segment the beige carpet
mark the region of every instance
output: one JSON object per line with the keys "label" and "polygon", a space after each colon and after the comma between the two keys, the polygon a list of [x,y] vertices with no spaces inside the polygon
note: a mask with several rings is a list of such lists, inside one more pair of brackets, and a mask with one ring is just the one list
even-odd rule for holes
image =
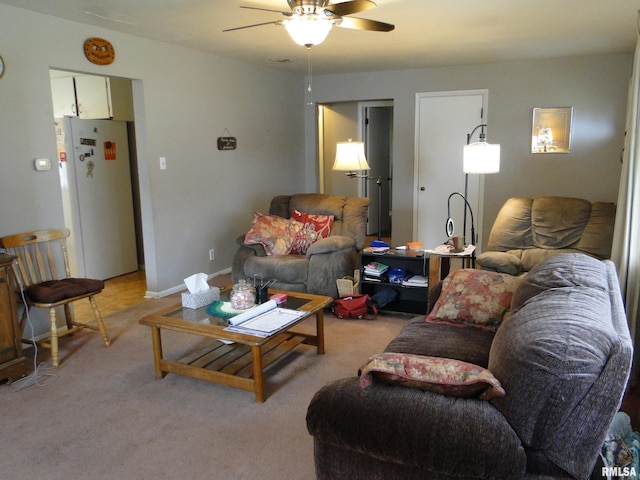
{"label": "beige carpet", "polygon": [[[380,315],[376,321],[345,321],[326,313],[326,355],[318,356],[313,347],[301,346],[266,371],[266,404],[255,403],[253,393],[174,375],[156,381],[153,371],[150,330],[137,322],[139,318],[176,300],[176,296],[158,300],[149,300],[104,317],[114,344],[105,349],[99,335],[86,330],[60,342],[62,365],[56,370],[41,370],[41,374],[54,372],[58,377],[40,377],[41,386],[36,384],[13,392],[18,383],[0,385],[0,401],[3,419],[0,436],[2,462],[0,478],[17,480],[41,478],[49,480],[110,479],[118,480],[163,479],[288,479],[303,480],[315,478],[312,439],[306,431],[305,417],[308,404],[315,391],[331,380],[354,375],[368,356],[381,351],[412,316]],[[176,358],[201,339],[170,332],[162,336],[165,355]],[[41,349],[38,360],[48,360],[50,352]],[[306,320],[302,328],[313,327],[312,320]]]}

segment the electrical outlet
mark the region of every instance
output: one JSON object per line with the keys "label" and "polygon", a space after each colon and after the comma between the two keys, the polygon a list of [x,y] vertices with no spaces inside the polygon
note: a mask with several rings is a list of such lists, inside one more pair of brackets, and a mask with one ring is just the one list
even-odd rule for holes
{"label": "electrical outlet", "polygon": [[210,261],[213,261],[215,258],[215,254],[214,249],[210,249],[209,252],[209,257]]}

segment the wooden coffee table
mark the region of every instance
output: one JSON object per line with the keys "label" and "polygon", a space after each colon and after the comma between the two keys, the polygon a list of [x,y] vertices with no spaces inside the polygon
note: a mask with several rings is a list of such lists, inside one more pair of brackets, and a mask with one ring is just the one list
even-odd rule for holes
{"label": "wooden coffee table", "polygon": [[[142,318],[138,323],[151,327],[155,370],[156,378],[161,379],[168,373],[174,373],[254,392],[257,402],[265,402],[263,374],[265,368],[299,345],[304,344],[316,346],[318,354],[324,354],[324,309],[332,303],[331,297],[295,292],[279,291],[288,295],[288,302],[281,307],[307,312],[302,318],[273,335],[261,337],[240,333],[225,331],[228,324],[227,320],[211,316],[206,312],[207,308],[193,309],[184,308],[178,304]],[[170,360],[163,357],[162,340],[162,330],[169,330],[204,337],[211,340],[210,344],[190,353],[178,360]],[[291,329],[315,313],[316,319],[316,335],[298,332]],[[221,291],[221,298],[229,297],[230,285]],[[277,290],[269,290],[270,294],[280,292]]]}

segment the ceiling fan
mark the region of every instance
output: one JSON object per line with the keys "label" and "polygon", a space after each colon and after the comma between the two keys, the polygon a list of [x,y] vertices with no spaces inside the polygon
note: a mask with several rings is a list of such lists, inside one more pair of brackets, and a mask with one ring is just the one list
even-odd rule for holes
{"label": "ceiling fan", "polygon": [[286,0],[291,11],[287,12],[257,7],[241,6],[241,8],[279,13],[287,18],[281,20],[273,21],[232,28],[223,31],[226,32],[272,24],[284,25],[292,39],[297,43],[308,48],[323,42],[334,25],[339,27],[360,30],[388,32],[394,29],[394,25],[368,19],[349,17],[349,15],[365,11],[377,6],[372,0],[350,0],[339,3],[328,5],[329,0]]}

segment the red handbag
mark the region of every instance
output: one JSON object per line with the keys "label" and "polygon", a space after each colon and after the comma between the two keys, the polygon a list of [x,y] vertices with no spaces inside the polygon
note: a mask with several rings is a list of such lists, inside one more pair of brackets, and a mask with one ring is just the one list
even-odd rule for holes
{"label": "red handbag", "polygon": [[331,307],[332,311],[338,318],[345,319],[363,319],[372,320],[376,318],[377,314],[377,309],[367,294],[352,294],[350,295],[344,295],[334,300]]}

